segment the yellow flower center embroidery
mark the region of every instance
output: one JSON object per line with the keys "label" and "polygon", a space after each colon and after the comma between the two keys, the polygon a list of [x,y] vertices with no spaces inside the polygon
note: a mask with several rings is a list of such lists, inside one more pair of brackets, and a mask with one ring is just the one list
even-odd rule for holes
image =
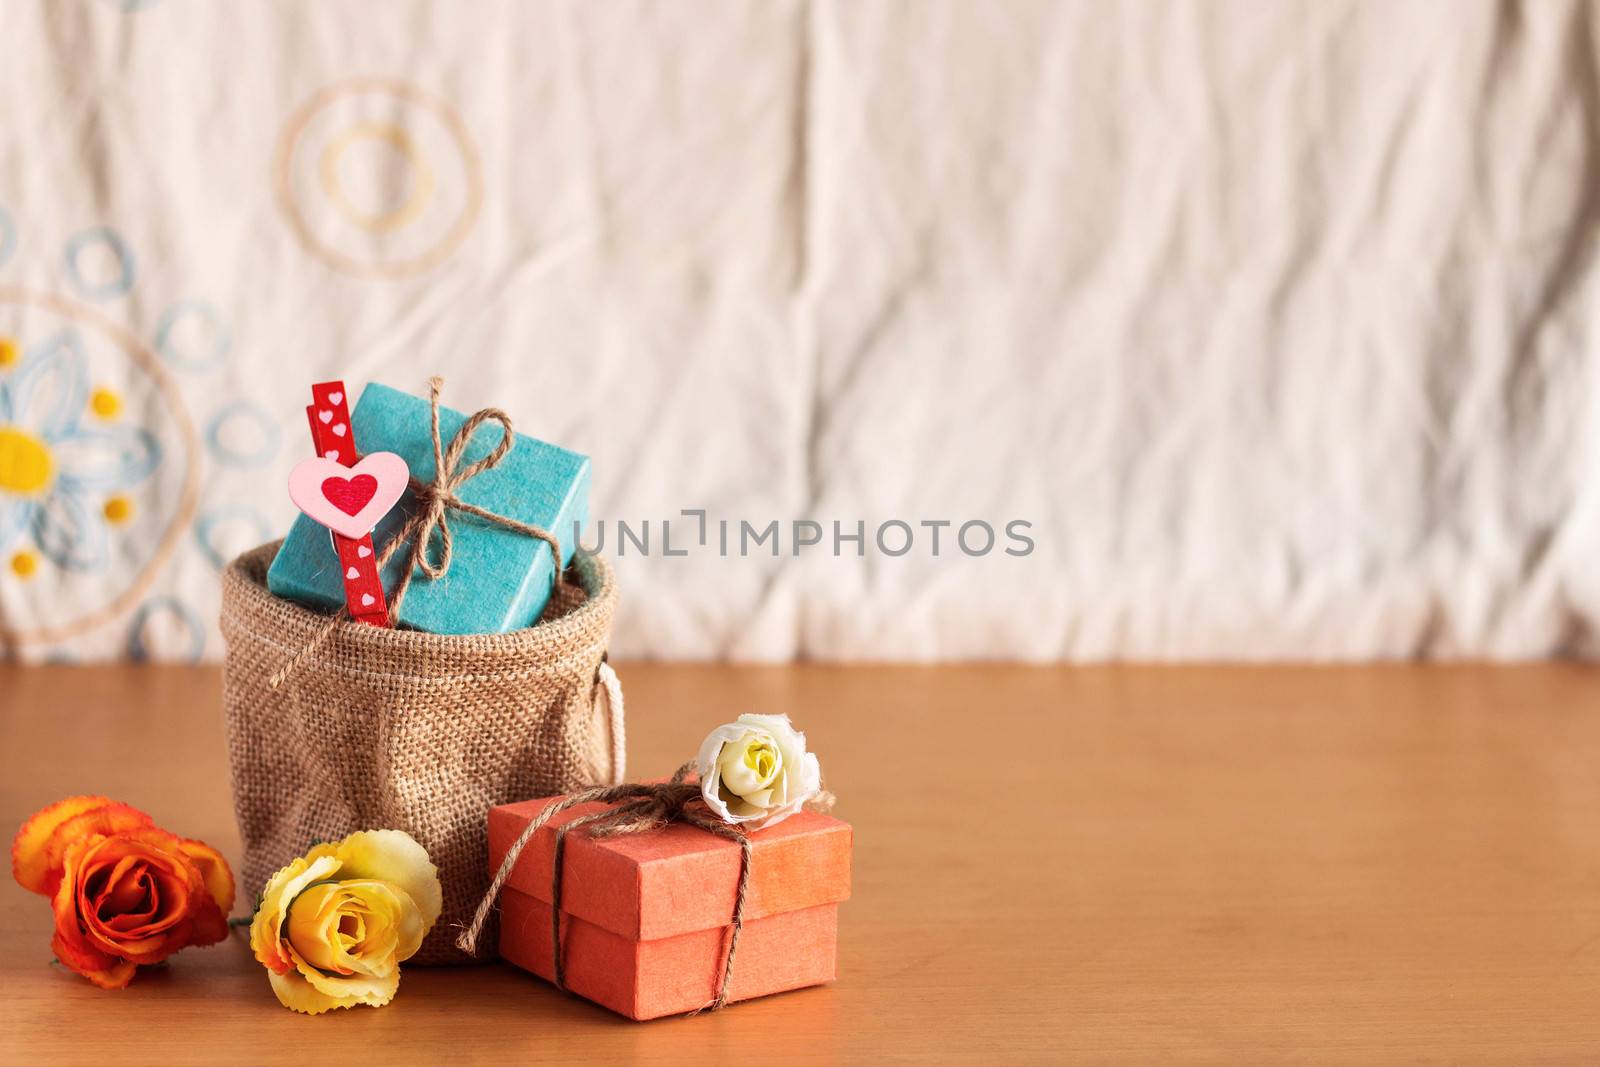
{"label": "yellow flower center embroidery", "polygon": [[38,495],[50,485],[54,469],[54,463],[45,442],[33,435],[13,426],[0,426],[0,491],[25,496]]}
{"label": "yellow flower center embroidery", "polygon": [[10,567],[13,573],[20,578],[26,579],[30,577],[36,572],[38,565],[37,557],[31,552],[25,550],[15,553],[10,560]]}
{"label": "yellow flower center embroidery", "polygon": [[103,514],[108,522],[119,525],[126,522],[132,517],[134,509],[132,501],[126,495],[118,494],[107,499],[102,506]]}
{"label": "yellow flower center embroidery", "polygon": [[122,407],[121,397],[115,391],[105,388],[98,388],[93,391],[90,400],[90,407],[94,414],[102,419],[108,420],[116,418]]}
{"label": "yellow flower center embroidery", "polygon": [[0,336],[0,369],[10,368],[20,360],[20,348],[16,341],[10,337]]}

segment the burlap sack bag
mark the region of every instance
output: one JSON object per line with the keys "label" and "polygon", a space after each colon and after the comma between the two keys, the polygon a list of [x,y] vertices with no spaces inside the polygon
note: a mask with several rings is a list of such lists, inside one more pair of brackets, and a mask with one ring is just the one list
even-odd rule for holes
{"label": "burlap sack bag", "polygon": [[[538,625],[508,634],[445,636],[341,622],[328,634],[329,617],[269,594],[264,576],[278,548],[277,542],[246,552],[224,572],[221,628],[226,641],[224,700],[235,808],[246,850],[238,896],[252,902],[270,875],[319,841],[334,841],[357,829],[405,829],[423,845],[440,870],[444,910],[413,963],[469,962],[453,943],[488,887],[486,813],[494,805],[623,779],[622,695],[605,657],[617,594],[612,568],[600,557],[578,553]],[[312,648],[273,689],[272,677],[308,647]],[[497,938],[485,937],[477,958],[492,957]]]}

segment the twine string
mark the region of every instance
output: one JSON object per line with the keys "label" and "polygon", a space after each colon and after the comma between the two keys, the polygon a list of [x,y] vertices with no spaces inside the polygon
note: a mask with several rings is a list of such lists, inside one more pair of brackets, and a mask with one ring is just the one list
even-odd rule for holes
{"label": "twine string", "polygon": [[331,636],[339,624],[350,617],[346,607],[341,606],[337,612],[329,616],[308,641],[268,678],[268,689],[276,690]]}
{"label": "twine string", "polygon": [[686,781],[695,764],[683,764],[668,783],[603,786],[572,794],[545,807],[521,832],[512,844],[466,930],[457,938],[457,947],[469,955],[476,954],[478,940],[506,881],[528,843],[553,817],[581,804],[597,802],[616,805],[575,819],[556,828],[550,898],[553,981],[558,988],[566,991],[564,954],[561,946],[560,927],[566,836],[578,828],[595,838],[647,832],[678,820],[739,844],[741,852],[740,872],[723,965],[714,998],[699,1010],[717,1011],[725,1005],[748,900],[753,845],[746,834],[706,812],[700,801],[699,785]]}
{"label": "twine string", "polygon": [[[440,423],[440,394],[444,379],[438,376],[429,378],[430,432],[435,464],[433,482],[425,483],[413,477],[409,483],[418,507],[377,556],[374,564],[379,575],[402,547],[409,545],[405,566],[388,600],[389,617],[396,620],[415,573],[419,571],[430,580],[438,580],[449,571],[454,546],[447,512],[453,510],[545,542],[551,548],[553,563],[552,589],[558,588],[563,580],[560,538],[542,527],[501,515],[460,499],[456,491],[473,478],[499,464],[516,443],[510,415],[498,408],[483,408],[467,418],[446,447],[442,442]],[[275,690],[350,617],[348,607],[341,607],[312,635],[311,639],[268,679],[269,688]],[[502,436],[490,453],[458,470],[462,459],[476,431],[487,422],[500,423]],[[438,549],[432,554],[429,547],[437,540]]]}
{"label": "twine string", "polygon": [[[430,430],[435,462],[434,480],[426,484],[413,477],[410,484],[417,501],[417,509],[378,555],[375,565],[380,573],[403,546],[409,545],[406,564],[389,599],[389,613],[396,618],[416,571],[433,581],[447,574],[454,551],[448,513],[451,509],[545,542],[553,551],[553,588],[561,583],[561,546],[557,536],[539,526],[501,515],[460,499],[456,491],[472,478],[498,465],[515,443],[511,418],[499,408],[482,408],[464,421],[446,448],[443,444],[440,427],[440,395],[443,379],[437,375],[429,379]],[[463,468],[457,469],[478,428],[491,421],[501,424],[502,436],[490,453]],[[437,554],[430,554],[430,546],[437,540]]]}

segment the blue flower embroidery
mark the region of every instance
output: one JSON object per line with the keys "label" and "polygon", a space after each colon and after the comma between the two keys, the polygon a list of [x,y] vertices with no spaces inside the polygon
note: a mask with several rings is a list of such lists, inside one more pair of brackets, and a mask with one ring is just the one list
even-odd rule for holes
{"label": "blue flower embroidery", "polygon": [[64,570],[82,572],[100,568],[108,558],[109,538],[96,503],[101,496],[134,486],[150,476],[160,461],[160,446],[154,435],[141,428],[123,424],[87,425],[84,418],[90,399],[87,360],[76,332],[66,329],[30,351],[11,374],[0,378],[0,552],[27,530],[41,553]]}

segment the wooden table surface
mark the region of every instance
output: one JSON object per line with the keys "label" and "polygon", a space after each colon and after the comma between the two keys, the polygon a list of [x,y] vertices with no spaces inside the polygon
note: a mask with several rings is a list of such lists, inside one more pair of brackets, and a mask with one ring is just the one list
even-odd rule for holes
{"label": "wooden table surface", "polygon": [[[858,1062],[874,1057],[975,1061],[1274,1063],[1600,1063],[1600,670],[1574,666],[1321,668],[749,668],[642,665],[625,668],[632,773],[668,773],[713,725],[743,710],[790,711],[808,732],[856,835],[854,898],[842,910],[839,980],[833,985],[734,1006],[716,1015],[636,1025],[504,966],[406,971],[394,1004],[309,1019],[280,1009],[242,939],[182,954],[120,992],[104,992],[50,962],[48,904],[7,881],[0,891],[0,1058],[9,1063],[350,1063],[638,1060],[707,1063]],[[147,809],[162,824],[239,854],[228,791],[217,673],[204,669],[0,668],[0,823],[13,828],[32,810],[69,793],[103,792]]]}

